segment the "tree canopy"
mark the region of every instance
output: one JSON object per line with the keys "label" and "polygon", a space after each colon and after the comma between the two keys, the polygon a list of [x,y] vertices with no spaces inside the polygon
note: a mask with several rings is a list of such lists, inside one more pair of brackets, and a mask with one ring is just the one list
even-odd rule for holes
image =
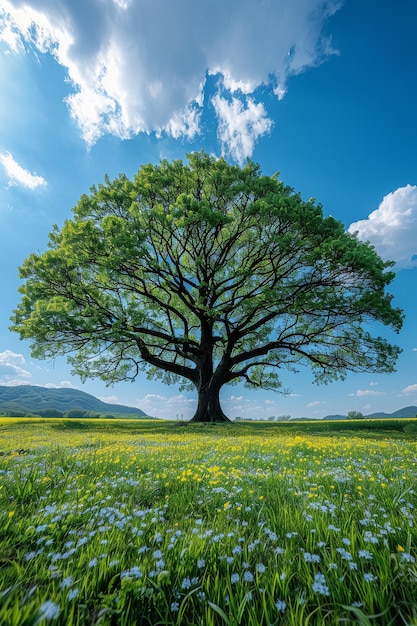
{"label": "tree canopy", "polygon": [[280,368],[296,369],[306,363],[312,368],[316,383],[345,377],[348,371],[392,372],[400,349],[370,332],[376,321],[398,331],[402,324],[402,314],[385,289],[393,278],[392,263],[383,261],[371,245],[346,232],[342,222],[323,216],[322,207],[313,200],[306,201],[276,177],[263,176],[258,165],[250,161],[242,168],[201,152],[188,155],[188,164],[180,161],[143,165],[132,181],[124,175],[91,188],[89,195],[83,195],[62,228],[54,227],[49,237],[49,247],[43,254],[31,254],[20,269],[22,299],[12,317],[13,328],[24,339],[33,339],[32,353],[37,359],[66,355],[75,372],[84,380],[96,376],[108,383],[136,379],[141,371],[169,383],[177,382],[196,388],[199,397],[194,421],[226,421],[218,395],[222,386],[243,381],[247,386],[281,390]]}

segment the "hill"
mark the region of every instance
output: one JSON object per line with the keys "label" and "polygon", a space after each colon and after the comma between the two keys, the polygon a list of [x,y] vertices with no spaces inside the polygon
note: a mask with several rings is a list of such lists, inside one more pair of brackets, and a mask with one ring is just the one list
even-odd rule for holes
{"label": "hill", "polygon": [[13,387],[0,385],[0,413],[14,415],[18,413],[22,414],[29,413],[35,415],[47,415],[52,416],[53,411],[59,414],[68,414],[69,411],[73,413],[72,417],[76,417],[75,412],[79,410],[81,418],[83,412],[107,415],[127,415],[139,417],[146,417],[145,413],[140,409],[123,405],[105,403],[94,396],[85,392],[68,388],[47,388],[39,386],[23,385]]}
{"label": "hill", "polygon": [[417,413],[417,406],[408,406],[400,409],[390,414],[385,413],[381,412],[372,414],[365,417],[374,418],[412,418],[416,417]]}
{"label": "hill", "polygon": [[[364,415],[364,419],[379,419],[406,418],[412,418],[416,417],[417,413],[417,406],[408,406],[400,409],[392,413],[378,412],[368,415]],[[342,415],[329,415],[323,418],[325,420],[341,420],[346,419],[346,416]]]}

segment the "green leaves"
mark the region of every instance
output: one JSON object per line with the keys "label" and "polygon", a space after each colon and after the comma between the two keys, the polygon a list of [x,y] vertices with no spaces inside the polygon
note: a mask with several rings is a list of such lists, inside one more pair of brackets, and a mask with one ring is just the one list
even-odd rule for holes
{"label": "green leaves", "polygon": [[312,199],[306,202],[276,177],[262,176],[258,165],[248,162],[243,169],[201,152],[189,155],[188,165],[178,161],[142,166],[132,182],[124,175],[93,188],[79,199],[72,218],[51,232],[48,250],[40,255],[31,255],[20,268],[22,300],[12,318],[14,330],[33,341],[33,352],[38,358],[67,353],[76,372],[82,376],[99,376],[110,383],[122,379],[134,379],[143,368],[152,376],[191,381],[198,389],[216,379],[216,385],[243,380],[247,385],[279,388],[278,368],[310,364],[321,382],[344,376],[347,371],[392,371],[399,349],[365,331],[369,323],[379,322],[398,331],[402,324],[402,312],[393,306],[385,289],[393,279],[392,264],[382,261],[372,247],[346,232],[342,224],[331,217],[324,217],[321,206]]}

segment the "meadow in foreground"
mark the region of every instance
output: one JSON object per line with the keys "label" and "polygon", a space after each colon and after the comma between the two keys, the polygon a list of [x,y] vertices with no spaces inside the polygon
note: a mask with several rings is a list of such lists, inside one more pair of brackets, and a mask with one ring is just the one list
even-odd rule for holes
{"label": "meadow in foreground", "polygon": [[183,427],[144,421],[1,420],[0,427],[0,622],[2,626],[78,625],[128,626],[136,624],[155,625],[246,626],[340,624],[417,625],[417,486],[417,445],[414,437],[401,433],[337,432],[279,425],[237,424],[208,427],[196,425]]}

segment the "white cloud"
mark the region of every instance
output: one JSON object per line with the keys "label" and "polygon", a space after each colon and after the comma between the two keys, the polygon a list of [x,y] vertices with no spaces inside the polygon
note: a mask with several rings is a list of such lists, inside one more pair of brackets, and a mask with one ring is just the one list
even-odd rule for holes
{"label": "white cloud", "polygon": [[[250,155],[256,140],[271,128],[263,105],[248,97],[260,86],[265,86],[280,99],[286,93],[289,77],[317,66],[334,53],[329,38],[323,36],[323,25],[341,6],[341,0],[277,0],[270,2],[255,0],[178,0],[174,2],[167,0],[112,0],[75,2],[67,0],[2,0],[3,13],[0,17],[3,27],[0,36],[13,52],[29,50],[51,54],[60,65],[66,69],[71,90],[67,102],[71,115],[78,125],[85,141],[90,145],[107,132],[124,139],[140,132],[167,132],[175,136],[193,136],[199,128],[203,92],[207,75],[222,75],[223,88],[232,94],[237,90],[246,95],[246,104],[233,100],[228,109],[220,99],[216,101],[224,150],[240,160]],[[239,113],[232,133],[226,134],[225,119],[234,112]],[[242,132],[241,142],[236,136]]]}
{"label": "white cloud", "polygon": [[365,241],[369,240],[383,259],[396,261],[398,268],[411,268],[417,266],[417,186],[408,184],[385,196],[377,209],[370,214],[367,219],[352,223],[348,230],[352,233],[357,232],[360,239]]}
{"label": "white cloud", "polygon": [[46,181],[43,177],[31,173],[16,162],[11,153],[7,151],[7,153],[0,154],[0,162],[3,166],[9,180],[9,186],[20,185],[30,189],[34,189],[37,187],[47,185]]}
{"label": "white cloud", "polygon": [[408,395],[413,393],[417,393],[417,384],[412,384],[403,389],[402,392],[403,394]]}
{"label": "white cloud", "polygon": [[57,389],[62,388],[66,388],[77,389],[77,388],[72,382],[65,380],[64,380],[60,382],[60,384],[51,383],[47,383],[44,385],[46,388]]}
{"label": "white cloud", "polygon": [[351,396],[362,397],[369,396],[376,396],[387,395],[385,394],[387,393],[374,390],[365,390],[359,389],[354,393],[348,395]]}
{"label": "white cloud", "polygon": [[269,132],[272,127],[272,122],[268,117],[263,104],[261,103],[256,104],[251,97],[246,97],[246,106],[238,97],[234,97],[229,101],[218,93],[212,100],[213,105],[219,121],[218,134],[222,147],[223,156],[228,154],[239,163],[243,164],[246,158],[253,153],[255,143],[261,136]]}
{"label": "white cloud", "polygon": [[319,401],[313,401],[309,403],[305,406],[310,407],[318,406],[324,404],[325,404],[325,402]]}
{"label": "white cloud", "polygon": [[114,396],[111,396],[101,397],[97,398],[103,402],[111,404],[121,404],[121,403],[118,397],[113,395]]}
{"label": "white cloud", "polygon": [[141,409],[148,415],[164,419],[187,419],[191,418],[195,411],[196,405],[196,399],[192,398],[188,398],[182,394],[169,397],[157,394],[147,394],[142,398],[138,398],[135,404],[136,407]]}
{"label": "white cloud", "polygon": [[25,357],[21,354],[16,353],[10,350],[6,350],[0,354],[0,384],[15,385],[27,383],[27,380],[21,380],[31,378],[32,374],[23,367],[26,365]]}
{"label": "white cloud", "polygon": [[19,30],[15,27],[11,21],[2,20],[0,23],[0,41],[3,41],[8,47],[11,51],[15,52],[19,52],[23,50],[22,42],[20,37]]}

